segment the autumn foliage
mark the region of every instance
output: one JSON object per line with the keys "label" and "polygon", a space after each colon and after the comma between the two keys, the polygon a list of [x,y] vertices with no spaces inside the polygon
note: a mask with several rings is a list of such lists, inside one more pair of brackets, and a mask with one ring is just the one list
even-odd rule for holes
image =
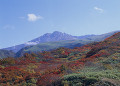
{"label": "autumn foliage", "polygon": [[[97,59],[103,60],[103,59],[115,54],[120,48],[120,41],[119,36],[120,38],[120,33],[117,33],[112,36],[108,38],[103,41],[82,46],[83,47],[77,47],[73,49],[64,48],[60,48],[50,51],[46,51],[35,53],[30,53],[32,54],[25,53],[24,56],[17,58],[10,57],[6,58],[0,60],[0,84],[3,86],[18,86],[16,85],[23,86],[57,86],[56,81],[59,82],[60,82],[60,80],[63,76],[68,74],[71,73],[76,73],[76,70],[84,68],[85,66],[88,62],[93,63],[91,62],[95,63],[95,61],[100,61]],[[104,62],[104,66],[107,68],[111,69],[112,67]],[[117,57],[112,58],[115,60],[119,58]]]}

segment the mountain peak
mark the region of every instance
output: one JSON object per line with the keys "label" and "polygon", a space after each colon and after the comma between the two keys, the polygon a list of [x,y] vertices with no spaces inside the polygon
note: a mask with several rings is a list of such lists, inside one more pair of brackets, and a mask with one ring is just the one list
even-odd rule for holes
{"label": "mountain peak", "polygon": [[31,42],[43,43],[46,42],[58,41],[65,40],[71,40],[78,39],[73,36],[65,33],[64,33],[57,31],[52,32],[54,33],[47,33],[37,38],[30,41]]}
{"label": "mountain peak", "polygon": [[57,31],[55,31],[51,34],[54,35],[71,35],[69,34]]}
{"label": "mountain peak", "polygon": [[54,31],[51,35],[57,35],[55,36],[60,35],[65,34],[63,33],[58,31]]}
{"label": "mountain peak", "polygon": [[61,33],[63,32],[55,31],[52,33]]}
{"label": "mountain peak", "polygon": [[[64,33],[57,31],[52,32],[54,33],[47,33],[42,36],[46,36],[57,35],[63,34]],[[41,35],[40,37],[42,37]]]}

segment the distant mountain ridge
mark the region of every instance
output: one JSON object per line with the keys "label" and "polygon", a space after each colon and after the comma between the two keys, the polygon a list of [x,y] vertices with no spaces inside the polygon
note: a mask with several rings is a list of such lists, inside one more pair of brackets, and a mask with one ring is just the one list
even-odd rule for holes
{"label": "distant mountain ridge", "polygon": [[91,34],[93,35],[78,36],[74,36],[64,33],[57,31],[52,32],[54,33],[47,33],[39,37],[27,42],[23,44],[12,46],[13,47],[3,48],[6,50],[12,50],[13,52],[17,52],[21,49],[27,46],[34,45],[36,45],[40,43],[53,42],[57,41],[70,40],[82,40],[80,39],[84,40],[97,41],[101,41],[110,36],[117,32],[118,32],[120,31],[116,31],[104,34],[100,35],[95,35]]}

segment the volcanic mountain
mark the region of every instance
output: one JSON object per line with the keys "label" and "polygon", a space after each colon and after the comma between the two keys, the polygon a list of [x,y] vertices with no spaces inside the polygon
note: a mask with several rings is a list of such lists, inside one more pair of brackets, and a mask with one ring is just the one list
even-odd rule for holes
{"label": "volcanic mountain", "polygon": [[[80,41],[81,44],[81,41],[84,41],[86,45],[86,40],[89,41],[91,41],[87,43],[89,43],[92,41],[101,41],[110,36],[119,31],[116,31],[112,32],[99,35],[92,35],[94,34],[90,35],[78,36],[73,36],[69,34],[60,32],[59,31],[55,31],[52,33],[47,33],[39,37],[27,42],[23,44],[12,46],[13,47],[3,48],[6,50],[12,50],[13,52],[17,52],[21,49],[27,46],[40,44],[41,43],[51,42],[55,42],[58,41],[56,42],[61,41],[59,42],[72,40]],[[65,46],[71,45],[69,44]],[[76,44],[78,43],[77,41]],[[83,44],[84,46],[84,43]]]}

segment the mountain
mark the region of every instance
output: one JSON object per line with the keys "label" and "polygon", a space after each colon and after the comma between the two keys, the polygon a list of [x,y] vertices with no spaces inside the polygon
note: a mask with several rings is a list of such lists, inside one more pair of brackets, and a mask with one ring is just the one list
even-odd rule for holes
{"label": "mountain", "polygon": [[[119,32],[99,42],[90,43],[82,46],[71,49],[62,47],[49,51],[40,52],[36,54],[34,53],[30,53],[32,54],[25,53],[24,56],[17,58],[8,58],[1,60],[0,61],[0,72],[2,76],[0,76],[1,80],[0,84],[4,86],[7,86],[10,82],[11,86],[16,85],[21,85],[19,86],[26,85],[45,86],[120,86],[120,32]],[[31,49],[35,46],[29,46],[25,48]],[[59,42],[54,43],[54,42],[50,43],[56,46]],[[79,43],[75,45],[77,46],[81,45]],[[60,42],[63,43],[67,42],[69,41],[64,41],[66,42]],[[70,42],[72,43],[70,39],[69,42]],[[23,80],[21,83],[21,79]],[[7,78],[5,77],[10,76]],[[38,47],[39,46],[35,47],[38,48]],[[16,78],[15,80],[13,79]]]}
{"label": "mountain", "polygon": [[[96,44],[92,42],[94,42],[98,41],[103,40],[107,37],[112,35],[113,33],[106,33],[108,34],[98,35],[100,36],[90,35],[92,36],[88,35],[86,36],[87,38],[80,37],[84,39],[79,40],[81,39],[77,40],[70,40],[62,41],[52,42],[42,43],[32,46],[25,47],[21,49],[21,50],[16,53],[16,57],[20,57],[21,56],[25,53],[30,53],[34,52],[35,53],[43,51],[48,51],[59,48],[59,47],[63,47],[70,48],[78,47],[91,43]],[[97,53],[97,50],[93,49],[95,53],[96,51]],[[93,48],[93,47],[91,44],[92,48]],[[105,43],[104,45],[106,46]],[[115,33],[117,32],[113,32]],[[91,37],[91,41],[90,39]]]}
{"label": "mountain", "polygon": [[64,33],[56,31],[52,32],[54,33],[47,33],[39,37],[27,42],[23,44],[18,45],[6,48],[3,49],[9,50],[13,50],[11,51],[17,52],[24,47],[31,45],[35,45],[40,43],[51,42],[55,41],[68,40],[76,40],[77,38],[71,35]]}
{"label": "mountain", "polygon": [[0,59],[8,57],[14,57],[15,55],[15,53],[11,51],[0,49]]}
{"label": "mountain", "polygon": [[47,33],[42,36],[39,37],[30,41],[31,42],[35,42],[39,43],[48,42],[56,41],[67,40],[73,40],[77,39],[77,38],[71,35],[64,33],[56,31],[52,33]]}
{"label": "mountain", "polygon": [[34,45],[41,43],[50,42],[60,41],[67,40],[84,40],[97,41],[101,41],[110,36],[119,31],[116,31],[112,32],[99,35],[95,35],[91,34],[93,35],[78,36],[74,36],[64,33],[56,31],[52,33],[47,33],[39,37],[27,42],[23,44],[12,46],[13,47],[3,48],[6,50],[12,50],[13,52],[17,52],[21,49],[27,46]]}

